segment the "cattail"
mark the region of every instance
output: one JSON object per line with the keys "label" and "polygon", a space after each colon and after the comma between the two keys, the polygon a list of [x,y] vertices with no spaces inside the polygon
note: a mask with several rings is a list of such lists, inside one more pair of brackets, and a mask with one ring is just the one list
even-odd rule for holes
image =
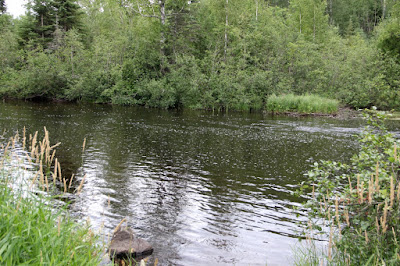
{"label": "cattail", "polygon": [[86,142],[86,138],[85,137],[83,142],[82,149],[82,153],[84,153],[85,149]]}
{"label": "cattail", "polygon": [[364,231],[365,239],[366,244],[368,244],[369,240],[368,235],[366,231]]}
{"label": "cattail", "polygon": [[80,194],[80,192],[83,186],[86,176],[87,175],[85,175],[82,180],[77,190],[77,194]]}
{"label": "cattail", "polygon": [[38,132],[36,131],[32,139],[31,143],[31,147],[33,150],[36,146],[37,140],[37,136]]}
{"label": "cattail", "polygon": [[349,218],[349,214],[347,208],[344,212],[345,217],[347,225],[350,226]]}
{"label": "cattail", "polygon": [[348,176],[349,187],[350,189],[350,194],[352,194],[352,186],[350,178],[350,176]]}
{"label": "cattail", "polygon": [[68,188],[71,188],[73,177],[74,179],[74,175],[73,173],[70,179]]}
{"label": "cattail", "polygon": [[29,189],[30,191],[33,186],[36,180],[39,173],[39,172],[40,171],[36,172],[36,174],[33,178],[31,182],[31,186],[30,184]]}
{"label": "cattail", "polygon": [[51,165],[53,161],[56,151],[57,150],[54,150],[51,156],[49,163],[49,165]]}
{"label": "cattail", "polygon": [[40,179],[40,183],[42,186],[43,191],[44,189],[44,182],[43,167],[41,162],[41,160],[39,165]]}
{"label": "cattail", "polygon": [[54,167],[53,179],[56,179],[57,177],[57,172],[58,162],[57,164],[58,159],[56,157]]}
{"label": "cattail", "polygon": [[377,162],[376,166],[376,170],[375,177],[376,175],[375,180],[375,191],[379,192],[379,162]]}
{"label": "cattail", "polygon": [[392,231],[394,238],[396,246],[397,244],[397,239],[396,234],[394,228],[395,227],[392,227]]}
{"label": "cattail", "polygon": [[45,175],[45,180],[47,192],[49,192],[49,185],[47,175]]}
{"label": "cattail", "polygon": [[369,181],[368,188],[368,201],[370,205],[372,203],[373,187],[373,182],[372,177]]}
{"label": "cattail", "polygon": [[364,193],[364,182],[363,180],[361,184],[360,197],[361,203],[365,202],[364,201],[363,195]]}
{"label": "cattail", "polygon": [[313,184],[312,197],[315,201],[315,184]]}
{"label": "cattail", "polygon": [[37,162],[39,162],[39,152],[38,151],[39,147],[36,147],[35,151],[36,161]]}
{"label": "cattail", "polygon": [[377,233],[379,235],[380,228],[378,220],[377,216],[376,218],[375,216],[376,220],[376,225],[375,223],[376,227]]}
{"label": "cattail", "polygon": [[50,147],[50,150],[52,150],[62,144],[61,143],[61,142],[58,143]]}
{"label": "cattail", "polygon": [[400,181],[398,184],[397,197],[398,202],[400,199]]}
{"label": "cattail", "polygon": [[156,258],[154,262],[154,266],[157,266],[158,264],[158,258]]}
{"label": "cattail", "polygon": [[10,143],[11,142],[8,142],[6,148],[4,149],[4,153],[2,154],[6,155],[7,154]]}
{"label": "cattail", "polygon": [[26,140],[26,129],[24,125],[23,132],[23,145],[22,149],[25,150]]}
{"label": "cattail", "polygon": [[390,176],[390,207],[392,207],[394,202],[395,190],[393,179],[393,176]]}
{"label": "cattail", "polygon": [[63,178],[64,190],[64,195],[67,191],[67,189],[66,180],[67,179]]}
{"label": "cattail", "polygon": [[386,199],[385,201],[385,205],[384,210],[383,220],[381,222],[382,229],[382,233],[385,234],[387,229],[387,224],[386,226],[387,220],[388,205],[387,207],[388,204]]}
{"label": "cattail", "polygon": [[62,178],[61,169],[59,161],[58,164],[58,170],[60,182],[61,182]]}
{"label": "cattail", "polygon": [[15,147],[16,138],[15,140],[15,138],[11,138],[10,140],[12,144],[12,149],[16,148]]}
{"label": "cattail", "polygon": [[333,234],[333,226],[331,226],[330,229],[329,243],[328,250],[328,256],[329,262],[332,258],[332,250]]}
{"label": "cattail", "polygon": [[31,157],[27,154],[26,153],[26,157],[29,162],[29,164],[32,164]]}
{"label": "cattail", "polygon": [[121,220],[121,221],[114,230],[113,234],[115,234],[115,232],[117,232],[123,223],[126,222],[127,219],[125,218]]}

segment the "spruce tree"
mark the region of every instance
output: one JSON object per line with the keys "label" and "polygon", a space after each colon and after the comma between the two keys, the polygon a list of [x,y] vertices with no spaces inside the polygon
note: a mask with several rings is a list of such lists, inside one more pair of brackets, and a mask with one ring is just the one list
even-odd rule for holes
{"label": "spruce tree", "polygon": [[0,0],[0,14],[4,14],[6,11],[6,7],[5,0]]}

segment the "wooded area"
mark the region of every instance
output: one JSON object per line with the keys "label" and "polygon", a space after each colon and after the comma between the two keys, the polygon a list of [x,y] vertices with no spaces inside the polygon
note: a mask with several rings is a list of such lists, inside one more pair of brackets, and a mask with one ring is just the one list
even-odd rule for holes
{"label": "wooded area", "polygon": [[270,95],[290,93],[299,95],[313,94],[336,99],[354,108],[376,106],[382,109],[400,109],[400,4],[393,0],[291,0],[160,0],[156,1],[144,0],[29,0],[26,15],[16,19],[7,14],[6,5],[0,0],[0,65],[0,97],[59,99],[105,103],[145,105],[149,107],[170,108],[186,107],[191,108],[251,110],[264,109]]}

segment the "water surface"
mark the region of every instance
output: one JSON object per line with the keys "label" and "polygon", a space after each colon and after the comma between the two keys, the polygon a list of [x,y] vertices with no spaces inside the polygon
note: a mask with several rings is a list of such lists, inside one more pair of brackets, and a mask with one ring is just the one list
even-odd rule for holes
{"label": "water surface", "polygon": [[[153,244],[155,250],[150,259],[158,258],[160,265],[287,265],[291,263],[292,247],[297,241],[299,227],[295,222],[307,220],[306,212],[294,212],[291,207],[299,206],[302,200],[292,195],[312,163],[321,159],[348,160],[358,148],[355,135],[359,133],[363,124],[361,120],[343,120],[328,118],[312,118],[274,117],[261,114],[230,113],[226,114],[192,111],[164,111],[141,108],[103,105],[90,105],[10,102],[0,104],[0,130],[6,129],[9,135],[26,126],[28,132],[41,131],[44,125],[49,130],[52,143],[63,142],[57,153],[65,176],[77,175],[77,183],[86,174],[85,188],[71,207],[74,214],[83,219],[89,217],[94,227],[98,229],[103,226],[107,235],[125,216],[136,233]],[[86,150],[82,153],[83,138],[87,138]]]}

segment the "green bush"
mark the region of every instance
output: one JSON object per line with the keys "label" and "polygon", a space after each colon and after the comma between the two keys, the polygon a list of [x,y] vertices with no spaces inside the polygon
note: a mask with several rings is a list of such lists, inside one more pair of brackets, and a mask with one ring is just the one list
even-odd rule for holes
{"label": "green bush", "polygon": [[[383,123],[385,116],[384,112],[366,111],[365,116],[369,124],[359,138],[360,146],[360,152],[353,157],[349,163],[345,163],[326,161],[315,163],[313,169],[308,174],[308,181],[303,183],[300,193],[304,195],[305,191],[312,189],[312,193],[309,194],[310,198],[305,205],[309,210],[310,221],[306,231],[308,236],[315,234],[318,230],[329,236],[328,250],[320,255],[318,260],[324,260],[330,265],[398,265],[400,261],[400,247],[399,243],[400,223],[398,216],[400,212],[400,158],[397,153],[398,142],[386,130]],[[311,249],[304,255],[309,258],[316,258],[319,251]],[[330,227],[330,233],[324,232],[323,225]]]}

